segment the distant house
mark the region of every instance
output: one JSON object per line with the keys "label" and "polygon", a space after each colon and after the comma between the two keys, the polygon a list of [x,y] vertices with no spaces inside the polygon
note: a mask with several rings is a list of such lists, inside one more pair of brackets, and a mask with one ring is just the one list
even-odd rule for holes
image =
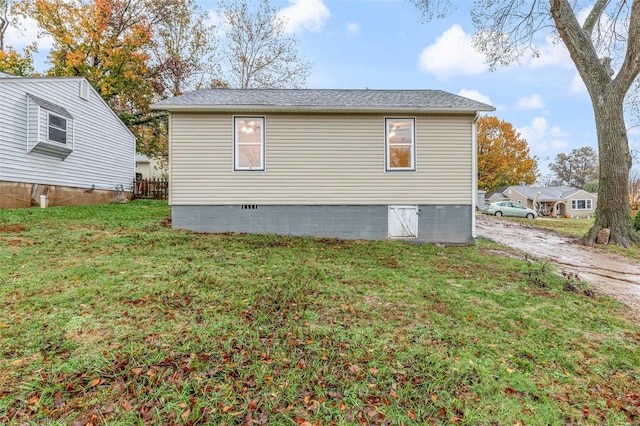
{"label": "distant house", "polygon": [[486,195],[487,202],[506,201],[516,201],[530,208],[537,210],[542,216],[563,217],[591,217],[595,212],[597,204],[597,195],[578,189],[565,186],[557,187],[510,186],[507,186]]}
{"label": "distant house", "polygon": [[16,77],[0,73],[0,195],[0,208],[26,207],[39,203],[43,194],[49,206],[102,203],[109,202],[126,197],[135,175],[135,137],[84,78],[32,78]]}
{"label": "distant house", "polygon": [[491,106],[439,90],[369,90],[213,89],[193,92],[157,103],[151,107],[170,111],[169,140],[170,200],[173,227],[198,231],[268,233],[361,239],[405,238],[420,241],[455,243],[473,242],[476,198],[476,120],[478,112],[495,110]]}
{"label": "distant house", "polygon": [[135,158],[136,166],[136,175],[144,179],[157,179],[165,177],[168,175],[168,169],[160,162],[155,159],[142,154],[137,153]]}

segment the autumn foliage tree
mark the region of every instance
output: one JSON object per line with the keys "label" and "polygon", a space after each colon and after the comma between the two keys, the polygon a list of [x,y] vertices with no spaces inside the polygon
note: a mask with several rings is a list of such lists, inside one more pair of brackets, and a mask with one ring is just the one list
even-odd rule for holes
{"label": "autumn foliage tree", "polygon": [[10,27],[12,27],[20,32],[21,28],[19,24],[19,19],[21,15],[16,1],[10,0],[0,0],[0,71],[19,76],[26,76],[34,74],[33,59],[33,54],[37,49],[37,45],[33,43],[25,47],[22,53],[19,52],[5,42],[5,38]]}
{"label": "autumn foliage tree", "polygon": [[526,184],[533,184],[538,176],[538,166],[536,157],[530,156],[528,144],[513,127],[511,124],[494,116],[486,116],[479,118],[477,124],[478,158],[478,188],[492,191],[504,186]]}
{"label": "autumn foliage tree", "polygon": [[151,85],[147,78],[149,57],[148,48],[152,35],[151,18],[143,1],[97,0],[34,0],[29,12],[45,33],[53,38],[53,46],[49,53],[51,67],[46,73],[51,76],[84,76],[136,134],[138,142],[138,151],[152,153],[151,144],[158,141],[148,130],[136,127],[137,121],[148,113],[153,94]]}
{"label": "autumn foliage tree", "polygon": [[8,73],[17,76],[29,76],[35,73],[33,65],[33,55],[34,45],[25,48],[22,54],[21,54],[9,46],[5,46],[5,48],[0,51],[0,71]]}
{"label": "autumn foliage tree", "polygon": [[54,41],[49,56],[52,67],[47,71],[50,76],[82,76],[87,78],[98,91],[116,110],[140,108],[150,94],[150,87],[144,78],[147,72],[147,64],[149,56],[145,49],[151,38],[151,28],[146,16],[123,2],[116,0],[98,0],[86,2],[81,0],[36,0],[34,4],[33,16],[41,27]]}

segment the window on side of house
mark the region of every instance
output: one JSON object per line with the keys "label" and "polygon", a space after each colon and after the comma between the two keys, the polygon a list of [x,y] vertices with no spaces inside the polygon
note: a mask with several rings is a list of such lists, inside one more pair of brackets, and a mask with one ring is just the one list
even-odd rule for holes
{"label": "window on side of house", "polygon": [[264,158],[265,158],[265,117],[234,117],[234,170],[262,171],[265,170]]}
{"label": "window on side of house", "polygon": [[48,111],[48,140],[66,144],[67,142],[67,119],[63,117],[54,114]]}
{"label": "window on side of house", "polygon": [[385,118],[385,143],[386,171],[415,171],[415,118]]}
{"label": "window on side of house", "polygon": [[572,200],[571,202],[572,210],[591,210],[592,208],[592,200],[588,199],[584,200]]}

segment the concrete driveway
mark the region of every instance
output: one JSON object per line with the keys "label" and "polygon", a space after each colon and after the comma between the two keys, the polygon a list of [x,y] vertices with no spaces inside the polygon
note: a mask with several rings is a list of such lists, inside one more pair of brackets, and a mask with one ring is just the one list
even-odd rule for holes
{"label": "concrete driveway", "polygon": [[640,263],[623,256],[608,253],[603,250],[583,245],[579,239],[561,235],[549,230],[536,227],[533,219],[530,225],[485,215],[477,215],[476,229],[477,237],[489,239],[506,246],[517,249],[534,257],[546,260],[556,265],[559,270],[577,274],[579,278],[591,284],[594,289],[601,293],[609,295],[615,298],[631,308],[635,317],[640,319]]}

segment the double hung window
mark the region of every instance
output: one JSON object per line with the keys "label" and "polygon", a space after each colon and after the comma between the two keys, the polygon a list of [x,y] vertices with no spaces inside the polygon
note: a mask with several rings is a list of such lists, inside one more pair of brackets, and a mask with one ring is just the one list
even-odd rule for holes
{"label": "double hung window", "polygon": [[238,170],[261,171],[265,170],[265,117],[234,117],[234,170]]}
{"label": "double hung window", "polygon": [[415,118],[385,118],[385,143],[386,171],[415,171]]}
{"label": "double hung window", "polygon": [[58,115],[48,112],[48,121],[47,119],[48,127],[48,139],[51,141],[67,144],[67,119]]}

